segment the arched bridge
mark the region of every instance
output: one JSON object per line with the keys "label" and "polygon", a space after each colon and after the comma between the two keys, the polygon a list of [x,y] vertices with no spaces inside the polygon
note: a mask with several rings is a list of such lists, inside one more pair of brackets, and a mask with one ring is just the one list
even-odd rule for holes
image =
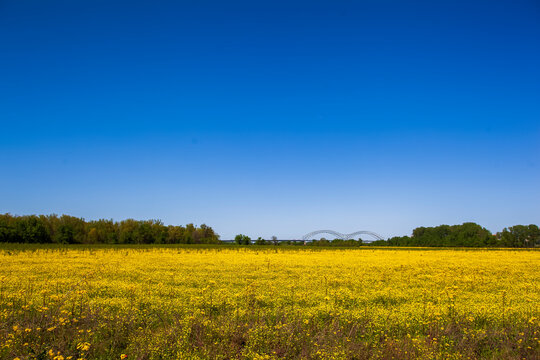
{"label": "arched bridge", "polygon": [[339,233],[333,230],[319,230],[308,233],[301,238],[304,242],[314,238],[315,235],[324,234],[329,234],[334,236],[338,239],[348,240],[353,239],[359,235],[369,235],[374,239],[366,239],[365,242],[370,242],[374,240],[385,240],[382,236],[374,232],[368,231],[359,231],[348,234]]}

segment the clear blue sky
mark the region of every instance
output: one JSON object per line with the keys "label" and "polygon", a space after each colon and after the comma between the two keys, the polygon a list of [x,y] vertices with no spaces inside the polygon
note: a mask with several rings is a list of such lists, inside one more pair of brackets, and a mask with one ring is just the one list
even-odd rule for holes
{"label": "clear blue sky", "polygon": [[68,214],[88,219],[111,218],[162,219],[166,224],[207,223],[226,239],[242,233],[255,237],[297,238],[312,230],[328,228],[343,232],[371,230],[386,236],[409,234],[414,227],[475,221],[494,232],[515,224],[540,223],[540,3],[535,0],[482,1],[237,1],[49,1],[0,0],[0,212],[16,214]]}

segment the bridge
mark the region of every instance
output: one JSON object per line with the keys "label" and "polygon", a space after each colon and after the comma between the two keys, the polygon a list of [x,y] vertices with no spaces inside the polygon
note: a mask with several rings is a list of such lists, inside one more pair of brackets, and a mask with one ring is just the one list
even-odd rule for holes
{"label": "bridge", "polygon": [[302,238],[303,241],[308,241],[314,238],[315,235],[324,234],[328,234],[333,236],[337,239],[350,240],[355,238],[360,235],[369,235],[373,239],[367,239],[363,241],[370,242],[376,240],[385,240],[382,236],[374,232],[370,231],[358,231],[351,233],[347,234],[338,232],[333,230],[317,230],[304,235]]}
{"label": "bridge", "polygon": [[[355,240],[360,235],[368,235],[372,238],[365,239],[361,239],[365,242],[371,242],[375,240],[385,240],[382,236],[374,232],[370,231],[358,231],[348,234],[340,233],[336,231],[332,230],[317,230],[307,234],[303,236],[301,240],[297,239],[284,240],[282,239],[274,241],[279,242],[307,242],[313,240],[316,235],[324,234],[328,234],[333,236],[337,239],[348,240]],[[236,240],[222,240],[222,242],[229,243],[234,243]],[[252,240],[253,243],[256,240]],[[265,241],[271,241],[270,239]]]}

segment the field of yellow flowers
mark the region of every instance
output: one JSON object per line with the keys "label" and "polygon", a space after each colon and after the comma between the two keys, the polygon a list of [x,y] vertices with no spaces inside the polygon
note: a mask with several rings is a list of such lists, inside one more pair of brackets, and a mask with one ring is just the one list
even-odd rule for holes
{"label": "field of yellow flowers", "polygon": [[107,248],[47,247],[0,248],[0,359],[9,359],[279,359],[540,359],[540,251],[495,250],[341,249],[321,249],[274,247],[224,247],[113,247]]}

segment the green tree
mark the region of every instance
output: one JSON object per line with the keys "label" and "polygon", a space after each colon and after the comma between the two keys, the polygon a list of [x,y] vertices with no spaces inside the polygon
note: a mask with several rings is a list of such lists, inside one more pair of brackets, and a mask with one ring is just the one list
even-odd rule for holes
{"label": "green tree", "polygon": [[62,215],[58,220],[53,228],[54,228],[54,238],[55,242],[59,243],[68,244],[81,244],[86,242],[86,225],[84,219],[71,216],[67,215]]}
{"label": "green tree", "polygon": [[0,242],[4,242],[11,243],[16,242],[16,223],[15,219],[12,215],[5,213],[7,214],[0,215]]}
{"label": "green tree", "polygon": [[251,243],[251,239],[249,236],[241,234],[239,234],[235,236],[235,243],[239,245],[250,245]]}
{"label": "green tree", "polygon": [[185,227],[179,226],[166,226],[159,220],[146,220],[140,221],[129,219],[118,222],[103,219],[87,222],[83,219],[67,215],[59,217],[55,214],[45,215],[14,216],[9,214],[0,214],[0,242],[23,243],[42,243],[53,242],[69,244],[95,243],[149,244],[172,243],[191,243],[220,244],[219,237],[212,228],[204,224],[199,227],[189,224]]}
{"label": "green tree", "polygon": [[50,243],[52,240],[43,221],[40,217],[33,215],[29,216],[24,216],[16,218],[17,225],[16,229],[17,237],[17,242],[30,243]]}
{"label": "green tree", "polygon": [[175,244],[182,243],[182,242],[184,238],[184,233],[185,229],[181,226],[176,226],[170,225],[169,224],[167,233],[166,242],[170,244]]}
{"label": "green tree", "polygon": [[138,239],[137,234],[138,222],[133,219],[127,219],[120,222],[119,227],[119,243],[124,244],[133,244],[137,243]]}
{"label": "green tree", "polygon": [[515,225],[508,228],[504,228],[502,232],[495,234],[499,242],[499,245],[507,247],[532,247],[540,245],[540,231],[537,225],[532,224],[530,225]]}

